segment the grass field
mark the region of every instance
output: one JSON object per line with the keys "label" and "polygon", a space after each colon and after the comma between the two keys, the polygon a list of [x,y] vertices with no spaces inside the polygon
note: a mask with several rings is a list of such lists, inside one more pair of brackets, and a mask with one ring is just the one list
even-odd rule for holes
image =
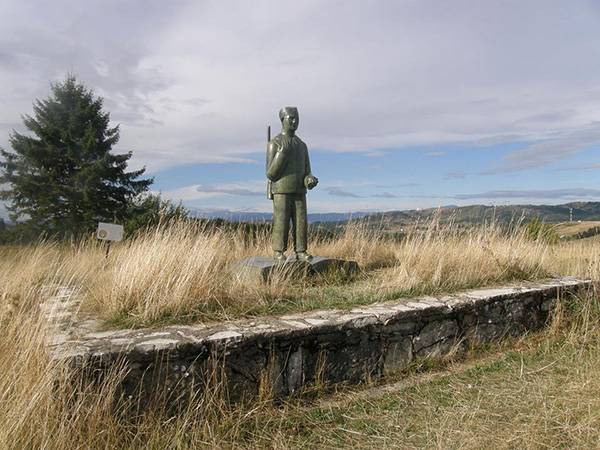
{"label": "grass field", "polygon": [[405,387],[384,389],[372,384],[331,394],[320,384],[297,398],[274,402],[267,394],[246,405],[228,406],[223,388],[218,382],[195,396],[186,410],[170,416],[159,402],[141,414],[124,398],[118,413],[111,406],[121,374],[115,372],[100,385],[82,380],[51,357],[45,346],[46,324],[38,306],[51,285],[81,287],[86,312],[123,323],[156,324],[166,320],[208,320],[335,305],[342,307],[404,295],[441,292],[559,274],[599,278],[599,242],[586,240],[552,244],[492,225],[465,231],[432,222],[425,232],[408,236],[404,241],[389,241],[363,229],[350,227],[343,235],[311,244],[313,253],[358,260],[364,272],[350,281],[334,275],[296,282],[282,280],[267,285],[245,284],[226,273],[228,262],[254,254],[269,255],[268,240],[264,234],[249,239],[231,230],[205,230],[183,223],[150,232],[113,248],[109,263],[104,267],[102,246],[90,240],[69,246],[47,243],[25,248],[4,248],[0,254],[0,374],[0,449],[122,448],[126,449],[261,448],[597,448],[600,441],[600,331],[597,295],[582,297],[565,303],[547,330],[518,340],[471,350],[464,360],[429,361],[385,380],[389,383],[401,380]]}
{"label": "grass field", "polygon": [[583,221],[581,222],[565,222],[553,225],[553,229],[559,237],[570,237],[575,236],[592,228],[600,227],[600,222],[594,221]]}
{"label": "grass field", "polygon": [[221,385],[216,383],[205,393],[196,395],[188,408],[175,415],[168,414],[159,402],[141,415],[125,398],[117,415],[110,403],[120,375],[117,371],[102,384],[80,383],[76,394],[65,369],[48,357],[42,343],[44,327],[29,314],[14,317],[12,322],[2,322],[3,338],[0,343],[0,448],[96,449],[105,448],[134,449],[258,448],[271,449],[470,448],[519,449],[560,448],[597,448],[600,442],[600,332],[597,295],[567,302],[547,330],[516,340],[472,349],[465,358],[428,361],[387,378],[387,385],[373,383],[329,393],[324,386],[318,386],[298,397],[276,402],[265,397],[243,405],[229,406]]}
{"label": "grass field", "polygon": [[0,294],[10,302],[38,302],[42,286],[71,286],[81,294],[83,312],[99,317],[116,326],[149,326],[167,323],[225,320],[233,318],[328,308],[347,308],[372,302],[425,294],[429,295],[520,280],[529,280],[559,274],[598,278],[598,244],[588,240],[555,245],[532,239],[516,227],[511,232],[494,224],[464,230],[451,225],[441,226],[433,219],[426,230],[410,234],[401,240],[390,239],[374,230],[352,225],[335,237],[311,242],[310,249],[314,254],[357,261],[362,269],[360,274],[350,278],[333,274],[302,280],[275,278],[269,283],[240,279],[228,272],[229,265],[236,260],[252,256],[270,256],[269,236],[265,230],[251,236],[229,228],[209,229],[192,222],[179,222],[147,232],[133,239],[113,245],[109,259],[105,262],[103,245],[91,239],[67,246],[54,243],[44,243],[19,249],[13,247],[0,251],[0,279],[6,280],[0,288]]}

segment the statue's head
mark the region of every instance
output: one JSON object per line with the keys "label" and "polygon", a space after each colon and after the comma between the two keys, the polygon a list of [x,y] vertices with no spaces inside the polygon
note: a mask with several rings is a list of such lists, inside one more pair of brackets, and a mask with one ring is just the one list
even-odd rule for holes
{"label": "statue's head", "polygon": [[297,107],[289,107],[289,106],[281,109],[279,113],[279,117],[281,121],[284,130],[295,131],[297,130],[299,123],[299,116]]}

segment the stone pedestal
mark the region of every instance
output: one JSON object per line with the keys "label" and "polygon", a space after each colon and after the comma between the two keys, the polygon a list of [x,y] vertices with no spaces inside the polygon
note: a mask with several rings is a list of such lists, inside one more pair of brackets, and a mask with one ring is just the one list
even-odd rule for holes
{"label": "stone pedestal", "polygon": [[230,271],[240,277],[258,278],[266,281],[274,275],[287,277],[300,278],[326,272],[331,270],[336,271],[342,271],[347,274],[358,271],[359,267],[355,261],[349,261],[330,258],[314,257],[310,262],[297,260],[294,256],[290,256],[286,261],[280,264],[275,263],[274,258],[262,257],[253,257],[238,261],[231,266]]}

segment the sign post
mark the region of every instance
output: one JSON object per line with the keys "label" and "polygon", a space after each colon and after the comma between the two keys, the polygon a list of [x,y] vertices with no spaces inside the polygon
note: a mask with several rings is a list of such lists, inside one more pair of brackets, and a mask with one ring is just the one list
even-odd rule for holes
{"label": "sign post", "polygon": [[98,239],[103,240],[107,242],[106,250],[105,259],[107,259],[109,254],[110,249],[110,245],[112,241],[121,241],[123,236],[123,225],[105,223],[99,222],[97,231],[96,235]]}

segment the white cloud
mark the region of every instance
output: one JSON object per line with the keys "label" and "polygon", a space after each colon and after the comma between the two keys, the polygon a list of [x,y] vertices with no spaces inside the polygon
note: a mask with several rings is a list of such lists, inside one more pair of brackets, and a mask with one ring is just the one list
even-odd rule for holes
{"label": "white cloud", "polygon": [[199,192],[197,188],[201,185],[192,185],[175,189],[162,191],[161,192],[153,191],[154,194],[160,193],[161,197],[166,200],[171,200],[175,202],[183,201],[184,202],[201,199],[211,198],[221,196],[217,193],[213,193]]}
{"label": "white cloud", "polygon": [[327,187],[324,187],[323,190],[329,194],[331,196],[346,198],[361,198],[362,196],[347,190],[345,190],[339,187],[335,186],[331,186]]}
{"label": "white cloud", "polygon": [[586,164],[572,167],[567,167],[556,169],[554,170],[557,171],[568,171],[585,170],[596,169],[600,169],[600,163],[594,163],[590,164]]}
{"label": "white cloud", "polygon": [[464,179],[469,175],[467,172],[461,171],[452,171],[454,172],[449,172],[444,175],[443,179],[445,180],[449,180]]}
{"label": "white cloud", "polygon": [[511,153],[503,159],[503,165],[488,171],[482,172],[482,175],[489,175],[499,173],[504,173],[547,166],[557,161],[573,156],[578,153],[593,146],[600,144],[600,122],[599,121],[560,137],[535,143],[521,150],[515,151]]}
{"label": "white cloud", "polygon": [[[491,172],[514,171],[547,164],[594,144],[574,131],[600,119],[598,80],[600,37],[597,21],[600,5],[591,2],[548,0],[491,2],[361,1],[308,1],[282,4],[272,0],[240,1],[128,1],[84,2],[39,0],[28,2],[4,2],[0,25],[0,82],[8,88],[0,101],[0,146],[7,147],[7,135],[22,113],[30,113],[33,99],[47,96],[50,82],[71,71],[103,97],[114,123],[121,123],[122,137],[117,150],[133,150],[132,169],[146,164],[150,173],[187,163],[252,162],[255,154],[264,151],[266,124],[279,131],[278,110],[283,105],[298,105],[302,119],[299,133],[313,148],[376,155],[395,147],[452,142],[475,142],[482,146],[504,141],[543,141],[514,154]],[[562,142],[550,141],[557,133]]]}
{"label": "white cloud", "polygon": [[[591,31],[597,25],[590,15],[596,7],[575,2],[566,8],[562,2],[496,3],[455,2],[451,4],[423,2],[303,2],[282,6],[275,2],[141,2],[80,5],[65,1],[49,4],[39,1],[30,5],[10,4],[5,7],[2,39],[7,65],[2,72],[13,81],[17,69],[35,73],[37,79],[19,83],[36,96],[46,90],[48,82],[71,68],[104,94],[115,118],[122,120],[127,145],[142,157],[149,141],[162,148],[160,136],[176,136],[184,142],[196,141],[217,145],[220,152],[248,152],[268,120],[276,126],[277,110],[284,104],[298,104],[317,145],[339,150],[364,148],[408,143],[487,136],[525,127],[529,133],[541,132],[548,121],[543,116],[559,109],[572,112],[566,117],[552,116],[552,122],[561,126],[590,118],[581,98],[586,90],[596,87],[597,59],[587,57],[598,48],[598,34]],[[172,111],[160,106],[160,98],[172,99]],[[137,120],[141,129],[125,133],[126,127]],[[185,103],[191,98],[205,99],[202,104]],[[215,151],[215,146],[201,146],[203,152]],[[572,79],[577,78],[578,87],[573,89]],[[169,151],[184,151],[165,145]],[[19,98],[29,98],[23,90]]]}
{"label": "white cloud", "polygon": [[370,197],[379,198],[386,198],[388,199],[393,198],[397,198],[398,196],[392,194],[386,191],[386,192],[375,194],[374,194]]}
{"label": "white cloud", "polygon": [[254,180],[249,182],[225,183],[201,184],[197,184],[176,189],[160,192],[163,198],[175,201],[190,201],[209,198],[216,198],[225,196],[260,197],[266,197],[266,181],[258,180]]}
{"label": "white cloud", "polygon": [[266,194],[266,186],[267,184],[264,180],[259,182],[243,183],[215,184],[199,185],[197,188],[198,192],[203,193],[215,193],[223,195],[232,195],[246,197],[248,196],[253,197],[264,197]]}

